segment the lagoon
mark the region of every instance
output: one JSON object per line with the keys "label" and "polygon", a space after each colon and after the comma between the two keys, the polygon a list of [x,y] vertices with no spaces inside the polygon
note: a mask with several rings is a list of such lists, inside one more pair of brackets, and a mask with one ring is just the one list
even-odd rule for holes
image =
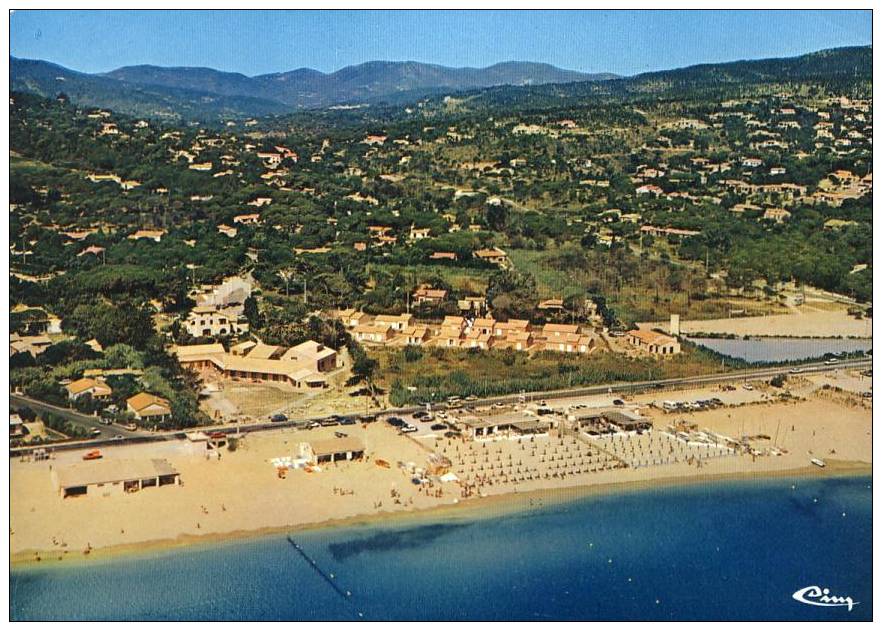
{"label": "lagoon", "polygon": [[742,359],[749,363],[775,363],[823,358],[828,354],[838,355],[872,350],[872,339],[763,338],[753,338],[746,340],[739,338],[691,338],[687,340],[725,356]]}

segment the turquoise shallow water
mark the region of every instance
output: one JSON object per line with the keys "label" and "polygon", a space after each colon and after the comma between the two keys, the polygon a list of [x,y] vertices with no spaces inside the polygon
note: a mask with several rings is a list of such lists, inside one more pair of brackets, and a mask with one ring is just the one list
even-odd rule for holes
{"label": "turquoise shallow water", "polygon": [[[188,620],[677,620],[868,620],[872,619],[872,500],[869,476],[811,480],[773,480],[715,483],[591,496],[526,510],[444,522],[430,520],[299,532],[295,540],[323,572],[323,577],[282,535],[74,565],[19,568],[10,575],[11,619]],[[812,584],[861,602],[850,612],[844,607],[817,607],[796,602],[791,594]]]}

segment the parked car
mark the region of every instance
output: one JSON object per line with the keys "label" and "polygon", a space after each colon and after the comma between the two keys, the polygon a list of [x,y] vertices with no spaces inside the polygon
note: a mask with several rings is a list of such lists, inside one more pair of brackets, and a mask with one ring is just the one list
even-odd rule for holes
{"label": "parked car", "polygon": [[341,425],[351,425],[356,424],[357,420],[351,417],[341,417],[339,421]]}
{"label": "parked car", "polygon": [[431,425],[430,429],[433,431],[438,431],[445,430],[449,429],[447,425],[443,423],[436,423],[432,425]]}
{"label": "parked car", "polygon": [[110,425],[113,423],[113,419],[109,417],[99,417],[99,422],[104,425]]}
{"label": "parked car", "polygon": [[284,422],[288,420],[287,416],[283,414],[275,414],[270,417],[270,421],[273,422]]}
{"label": "parked car", "polygon": [[406,424],[403,425],[399,427],[399,431],[402,433],[411,433],[416,432],[418,431],[417,427]]}
{"label": "parked car", "polygon": [[102,434],[101,430],[94,428],[96,429],[92,429],[90,433],[92,437],[96,438],[101,436]]}
{"label": "parked car", "polygon": [[625,405],[625,402],[621,399],[614,399],[613,401],[613,405],[617,406],[621,406]]}
{"label": "parked car", "polygon": [[419,417],[420,422],[430,422],[434,420],[434,416],[430,414],[427,414],[420,418]]}
{"label": "parked car", "polygon": [[339,425],[339,421],[337,418],[333,417],[329,417],[322,420],[321,423],[322,426],[334,426]]}
{"label": "parked car", "polygon": [[387,418],[387,423],[395,427],[402,427],[406,425],[405,421],[399,417],[395,416],[390,416],[392,417]]}

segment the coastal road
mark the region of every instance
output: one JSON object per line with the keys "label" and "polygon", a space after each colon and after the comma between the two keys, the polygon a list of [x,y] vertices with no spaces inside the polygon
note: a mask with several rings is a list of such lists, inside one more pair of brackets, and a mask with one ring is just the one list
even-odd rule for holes
{"label": "coastal road", "polygon": [[[822,361],[793,366],[738,370],[724,373],[672,379],[619,383],[579,388],[525,393],[524,398],[528,401],[569,399],[608,394],[630,394],[653,390],[692,388],[710,384],[733,383],[744,383],[790,373],[809,374],[841,369],[872,368],[872,357],[836,361],[832,363]],[[308,428],[310,423],[319,422],[330,417],[320,417],[280,422],[271,422],[210,426],[195,429],[163,432],[130,431],[119,425],[104,426],[94,417],[81,414],[73,410],[56,406],[19,395],[11,395],[10,402],[13,407],[27,405],[37,411],[51,411],[79,424],[102,430],[102,437],[86,441],[72,441],[40,446],[49,449],[76,449],[103,446],[117,446],[132,443],[181,439],[185,439],[188,432],[201,431],[220,432],[231,434],[286,428]],[[480,399],[463,403],[465,408],[484,407],[498,403],[509,404],[520,400],[522,395],[515,394]],[[378,418],[409,415],[425,408],[425,404],[373,412],[371,416]],[[11,455],[26,453],[35,446],[25,446],[10,451]],[[358,420],[361,415],[352,414],[344,416]],[[443,403],[437,403],[438,410],[442,407]]]}
{"label": "coastal road", "polygon": [[95,438],[102,439],[111,439],[118,436],[125,438],[129,437],[133,434],[125,428],[117,424],[107,425],[101,423],[97,417],[84,414],[71,409],[58,406],[20,395],[10,395],[10,407],[15,408],[28,407],[38,414],[48,412],[59,415],[75,424],[92,430],[97,429],[101,432],[101,436]]}

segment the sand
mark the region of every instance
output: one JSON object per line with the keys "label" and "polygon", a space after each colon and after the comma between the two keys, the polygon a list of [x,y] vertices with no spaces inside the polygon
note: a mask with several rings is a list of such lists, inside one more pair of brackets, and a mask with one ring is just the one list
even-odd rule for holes
{"label": "sand", "polygon": [[[803,337],[851,337],[872,338],[872,320],[867,318],[859,319],[849,316],[845,310],[838,311],[807,311],[803,313],[782,314],[754,317],[690,321],[686,319],[681,319],[681,332],[686,334],[705,333],[730,334],[738,336],[780,336]],[[669,323],[638,323],[643,328],[658,328],[668,331]]]}
{"label": "sand", "polygon": [[[843,398],[820,398],[816,382],[802,381],[793,385],[806,399],[788,402],[756,402],[742,406],[677,415],[646,407],[642,410],[654,419],[657,440],[666,426],[682,419],[704,429],[734,437],[753,436],[758,450],[774,444],[788,453],[778,456],[727,455],[702,459],[701,465],[677,455],[675,462],[638,468],[613,469],[600,465],[565,468],[553,468],[547,454],[541,462],[530,450],[528,441],[495,441],[487,444],[495,456],[517,455],[538,472],[530,479],[483,482],[468,497],[459,483],[439,483],[421,490],[396,464],[400,461],[425,466],[429,452],[445,450],[459,476],[471,462],[458,448],[481,446],[435,436],[418,440],[403,436],[383,423],[318,429],[308,433],[287,430],[248,435],[238,452],[224,452],[221,460],[207,460],[197,444],[179,441],[108,448],[105,455],[129,458],[165,457],[180,470],[184,485],[147,489],[133,494],[62,499],[52,484],[50,468],[80,462],[76,452],[61,453],[52,462],[11,461],[11,520],[10,551],[13,562],[72,560],[93,559],[108,553],[146,549],[357,520],[400,518],[410,513],[448,514],[483,513],[490,502],[540,491],[551,497],[567,497],[590,491],[703,480],[720,477],[789,474],[831,474],[837,471],[868,472],[871,464],[871,408],[842,392]],[[293,454],[298,441],[332,437],[337,429],[363,439],[369,458],[362,462],[340,462],[314,474],[293,470],[280,480],[269,459]],[[576,442],[573,435],[536,438],[544,447],[557,447],[565,462],[585,456],[598,444]],[[829,463],[824,471],[809,464],[813,455]],[[701,398],[717,395],[714,388],[694,391]],[[390,469],[376,465],[377,458],[390,462]],[[633,399],[638,405],[654,399],[648,396]],[[560,472],[548,479],[538,471]],[[399,493],[398,502],[393,502],[392,489]],[[93,551],[88,558],[83,555],[88,545]]]}

